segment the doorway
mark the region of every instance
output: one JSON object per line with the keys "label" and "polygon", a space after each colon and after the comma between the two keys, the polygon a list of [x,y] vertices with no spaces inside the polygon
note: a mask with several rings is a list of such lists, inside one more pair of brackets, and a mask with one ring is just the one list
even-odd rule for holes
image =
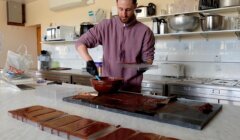
{"label": "doorway", "polygon": [[37,31],[36,30],[37,36],[37,55],[39,56],[41,53],[42,48],[41,43],[41,25],[38,25],[36,29]]}

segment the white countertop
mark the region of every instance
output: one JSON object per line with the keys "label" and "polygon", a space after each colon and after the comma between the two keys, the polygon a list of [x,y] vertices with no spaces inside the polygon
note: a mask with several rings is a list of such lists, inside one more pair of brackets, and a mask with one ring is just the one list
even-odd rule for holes
{"label": "white countertop", "polygon": [[[240,123],[239,119],[240,111],[240,107],[236,106],[227,105],[223,105],[222,111],[217,114],[203,130],[196,130],[154,121],[144,119],[125,115],[97,109],[79,105],[69,103],[58,100],[51,99],[38,96],[35,90],[31,90],[19,91],[10,87],[9,88],[2,82],[0,82],[0,124],[0,140],[63,140],[64,138],[59,137],[40,130],[39,128],[12,118],[7,111],[34,105],[41,105],[57,109],[68,113],[73,114],[92,119],[105,122],[116,125],[142,131],[155,133],[161,135],[187,140],[238,140],[240,137],[239,128],[240,130]],[[85,86],[80,86],[81,89],[90,91],[93,89]]]}

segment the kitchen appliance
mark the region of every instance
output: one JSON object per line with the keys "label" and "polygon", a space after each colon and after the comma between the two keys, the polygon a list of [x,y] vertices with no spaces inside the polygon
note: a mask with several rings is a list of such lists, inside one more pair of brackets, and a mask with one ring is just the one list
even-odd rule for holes
{"label": "kitchen appliance", "polygon": [[200,13],[201,17],[202,15],[201,20],[201,27],[203,31],[221,30],[225,29],[224,28],[224,16],[211,14],[209,15],[204,15]]}
{"label": "kitchen appliance", "polygon": [[81,22],[80,29],[80,35],[81,35],[87,32],[90,28],[94,27],[94,25],[92,23],[88,22],[83,22],[82,24]]}
{"label": "kitchen appliance", "polygon": [[166,20],[164,19],[159,19],[159,34],[163,34],[168,33],[168,25]]}
{"label": "kitchen appliance", "polygon": [[183,32],[188,31],[194,31],[199,25],[199,17],[191,15],[181,14],[180,15],[176,15],[176,16],[169,17],[168,22],[169,20],[169,27],[174,30],[178,32],[185,31]]}
{"label": "kitchen appliance", "polygon": [[140,6],[135,9],[135,13],[137,18],[146,17],[147,17],[147,6]]}
{"label": "kitchen appliance", "polygon": [[50,53],[48,51],[44,50],[43,51],[42,49],[41,54],[38,59],[39,65],[38,67],[41,67],[38,69],[43,70],[48,70],[50,67],[51,62]]}
{"label": "kitchen appliance", "polygon": [[46,41],[52,41],[61,40],[65,40],[67,36],[68,37],[70,34],[73,37],[75,33],[74,28],[75,27],[69,26],[56,26],[54,27],[48,27],[46,30],[47,34],[46,39]]}
{"label": "kitchen appliance", "polygon": [[[219,8],[220,0],[199,0],[199,10],[203,10],[210,9]],[[224,1],[226,0],[221,0]]]}
{"label": "kitchen appliance", "polygon": [[149,3],[147,9],[147,16],[151,16],[156,15],[156,5],[153,3]]}
{"label": "kitchen appliance", "polygon": [[159,65],[160,72],[159,74],[163,76],[174,77],[178,77],[176,78],[183,77],[184,77],[184,65],[180,64],[172,63],[163,63]]}
{"label": "kitchen appliance", "polygon": [[155,34],[159,34],[160,32],[159,26],[159,22],[158,18],[153,18],[152,29],[153,33]]}
{"label": "kitchen appliance", "polygon": [[219,0],[220,4],[220,7],[226,7],[235,6],[239,6],[240,4],[240,0]]}

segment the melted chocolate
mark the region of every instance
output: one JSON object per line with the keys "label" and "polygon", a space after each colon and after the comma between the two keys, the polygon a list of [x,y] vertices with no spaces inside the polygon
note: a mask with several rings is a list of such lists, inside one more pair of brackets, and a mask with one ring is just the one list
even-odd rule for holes
{"label": "melted chocolate", "polygon": [[97,123],[94,123],[87,127],[79,130],[71,134],[77,137],[85,139],[91,135],[104,129],[110,126],[109,124],[100,122],[95,122]]}
{"label": "melted chocolate", "polygon": [[45,127],[56,128],[69,124],[73,122],[75,122],[83,118],[81,118],[81,117],[73,115],[66,115],[68,116],[63,116],[63,117],[52,120],[42,123],[40,124]]}
{"label": "melted chocolate", "polygon": [[33,121],[38,122],[42,122],[54,119],[58,118],[64,115],[65,113],[66,115],[66,113],[59,111],[56,111],[42,115],[37,116],[31,119]]}
{"label": "melted chocolate", "polygon": [[129,140],[159,140],[159,138],[160,136],[155,134],[149,133],[139,133],[135,135],[128,139]]}
{"label": "melted chocolate", "polygon": [[17,117],[23,117],[25,113],[29,113],[35,111],[40,110],[44,108],[45,107],[41,106],[35,105],[37,106],[33,106],[25,108],[18,109],[10,111],[8,112],[10,113],[14,116],[13,117],[19,118]]}
{"label": "melted chocolate", "polygon": [[137,112],[142,114],[151,115],[155,115],[159,109],[170,101],[169,99],[158,99],[141,95],[142,94],[119,93],[114,93],[112,94],[104,94],[100,96],[94,97],[87,97],[83,96],[73,97],[74,99],[78,99],[91,103],[101,105],[106,107],[124,110],[132,112]]}
{"label": "melted chocolate", "polygon": [[[110,126],[109,124],[100,122],[96,122],[92,120],[82,118],[82,117],[71,115],[64,116],[66,113],[49,108],[41,106],[33,106],[29,107],[15,110],[9,111],[12,115],[20,116],[27,119],[40,123],[42,126],[42,130],[44,126],[58,130],[58,133],[62,131],[67,133],[69,139],[69,135],[77,136],[77,137],[85,139],[91,135],[100,131]],[[167,137],[161,136],[161,137],[155,134],[147,133],[140,133],[136,134],[136,131],[130,129],[124,128],[120,128],[96,140],[121,140],[125,139],[134,140],[176,140],[178,139]],[[115,103],[115,105],[121,105],[124,107],[130,105],[129,109],[140,109],[136,107],[141,103],[149,104],[153,102],[158,102],[163,99],[157,100],[152,99],[148,100],[148,98],[142,98],[142,96],[133,94],[134,95],[122,94],[111,94],[111,96],[100,96],[99,101],[108,101],[104,104]]]}
{"label": "melted chocolate", "polygon": [[56,110],[49,108],[44,108],[36,111],[28,112],[24,112],[23,116],[24,114],[24,118],[25,117],[28,119],[30,119],[37,116],[45,114],[56,111]]}
{"label": "melted chocolate", "polygon": [[82,120],[77,121],[61,127],[57,128],[57,130],[65,132],[69,134],[71,134],[76,131],[86,127],[95,122],[95,121],[88,119],[80,119]]}
{"label": "melted chocolate", "polygon": [[111,133],[107,134],[107,135],[97,139],[95,140],[125,140],[135,133],[136,131],[130,129],[124,128],[120,128],[116,130]]}

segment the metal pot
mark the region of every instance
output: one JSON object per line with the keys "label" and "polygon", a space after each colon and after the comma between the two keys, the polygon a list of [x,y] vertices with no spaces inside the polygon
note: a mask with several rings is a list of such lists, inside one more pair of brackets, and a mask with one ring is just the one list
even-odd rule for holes
{"label": "metal pot", "polygon": [[227,7],[232,6],[236,6],[240,5],[240,0],[220,0],[220,7]]}
{"label": "metal pot", "polygon": [[203,31],[207,31],[218,30],[223,30],[224,28],[224,16],[218,15],[207,15],[203,17],[201,13],[202,18],[201,19],[201,27]]}
{"label": "metal pot", "polygon": [[182,15],[177,15],[169,18],[169,27],[174,30],[178,32],[181,31],[192,31],[196,29],[199,25],[199,17],[194,16],[190,15],[180,14]]}

